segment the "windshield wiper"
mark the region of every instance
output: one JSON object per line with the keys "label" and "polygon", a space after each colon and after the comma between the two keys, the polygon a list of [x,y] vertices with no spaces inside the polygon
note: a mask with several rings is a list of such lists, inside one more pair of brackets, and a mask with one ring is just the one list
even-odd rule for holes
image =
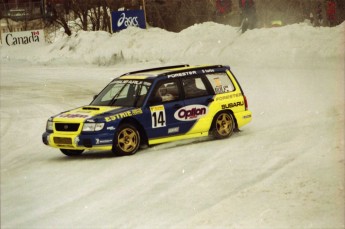
{"label": "windshield wiper", "polygon": [[110,100],[109,106],[112,106],[117,100],[119,96],[124,89],[128,83],[126,83],[119,91],[119,92],[115,94],[111,101]]}

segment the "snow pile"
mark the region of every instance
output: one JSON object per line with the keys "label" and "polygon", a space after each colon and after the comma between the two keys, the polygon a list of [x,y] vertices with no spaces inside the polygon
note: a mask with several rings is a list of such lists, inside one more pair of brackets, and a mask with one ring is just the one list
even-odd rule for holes
{"label": "snow pile", "polygon": [[219,63],[246,64],[251,65],[267,65],[274,66],[284,60],[285,64],[289,66],[299,65],[307,59],[312,59],[315,65],[323,64],[327,58],[340,59],[344,54],[344,42],[345,22],[336,28],[320,27],[313,27],[307,24],[296,24],[278,28],[262,29],[257,29],[241,34],[239,28],[209,22],[192,26],[178,33],[169,32],[158,28],[151,28],[144,30],[136,28],[129,28],[118,33],[110,34],[106,32],[89,32],[79,31],[70,37],[64,36],[52,43],[39,47],[1,47],[1,60],[25,60],[39,64],[82,64],[111,65],[127,62],[175,63],[183,59],[187,62],[192,63]]}
{"label": "snow pile", "polygon": [[[1,197],[1,228],[11,229],[52,228],[139,228],[196,228],[274,229],[307,228],[314,229],[325,228],[340,229],[345,227],[344,190],[344,114],[345,110],[344,39],[344,24],[335,28],[315,28],[302,24],[270,29],[256,29],[240,35],[237,28],[210,23],[193,26],[179,33],[172,33],[159,29],[138,30],[133,28],[111,35],[104,32],[80,32],[69,38],[63,37],[50,44],[41,47],[1,48],[0,115]],[[189,141],[174,142],[146,148],[129,157],[113,157],[111,152],[88,151],[78,158],[67,158],[56,149],[45,146],[41,138],[48,118],[62,111],[88,104],[97,93],[114,77],[128,71],[176,63],[223,63],[230,64],[247,97],[250,109],[253,113],[253,121],[228,139],[216,141],[195,140],[196,144]]]}

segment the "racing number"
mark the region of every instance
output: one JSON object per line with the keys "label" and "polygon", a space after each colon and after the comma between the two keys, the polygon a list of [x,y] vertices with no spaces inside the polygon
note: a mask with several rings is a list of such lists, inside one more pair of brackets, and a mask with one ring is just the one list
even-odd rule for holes
{"label": "racing number", "polygon": [[166,116],[164,106],[157,106],[153,107],[150,107],[151,113],[152,124],[152,128],[156,128],[165,127],[166,125]]}
{"label": "racing number", "polygon": [[165,123],[166,123],[165,120],[165,112],[163,111],[158,111],[160,112],[156,112],[152,113],[152,122],[153,128],[162,127],[166,126]]}

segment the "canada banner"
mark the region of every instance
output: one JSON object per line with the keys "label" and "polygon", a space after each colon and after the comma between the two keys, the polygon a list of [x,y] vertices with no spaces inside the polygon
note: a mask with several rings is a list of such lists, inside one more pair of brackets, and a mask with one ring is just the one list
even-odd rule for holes
{"label": "canada banner", "polygon": [[45,43],[45,39],[44,32],[43,30],[34,30],[32,31],[13,32],[7,33],[3,33],[1,38],[3,47],[4,46],[10,46],[27,45],[31,45],[41,43]]}
{"label": "canada banner", "polygon": [[112,17],[112,28],[113,32],[119,31],[127,28],[131,26],[137,27],[145,29],[146,28],[146,24],[144,12],[143,10],[129,10],[127,11],[115,11],[111,13]]}

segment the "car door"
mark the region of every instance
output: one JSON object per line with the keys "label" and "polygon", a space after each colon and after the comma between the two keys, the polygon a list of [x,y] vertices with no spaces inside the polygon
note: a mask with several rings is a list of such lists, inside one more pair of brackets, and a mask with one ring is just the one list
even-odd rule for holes
{"label": "car door", "polygon": [[202,75],[198,76],[181,78],[181,84],[183,89],[184,99],[184,106],[175,112],[175,118],[182,122],[185,129],[185,134],[192,134],[199,133],[208,132],[213,116],[209,115],[210,114],[209,105],[213,100],[214,95],[206,79],[204,79]]}
{"label": "car door", "polygon": [[151,117],[147,117],[146,127],[147,133],[149,139],[160,138],[172,136],[180,134],[183,132],[183,127],[181,127],[181,122],[174,117],[175,112],[180,108],[184,106],[183,100],[181,100],[180,83],[177,79],[169,79],[162,82],[158,83],[155,87],[148,103],[147,113],[149,113]]}

